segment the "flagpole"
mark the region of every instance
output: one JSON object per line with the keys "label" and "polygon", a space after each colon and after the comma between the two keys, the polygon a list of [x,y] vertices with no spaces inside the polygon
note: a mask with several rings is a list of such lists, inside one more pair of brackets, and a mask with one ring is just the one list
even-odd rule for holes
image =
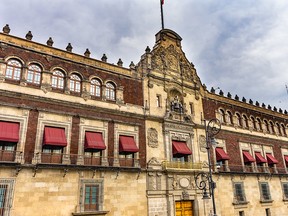
{"label": "flagpole", "polygon": [[160,0],[161,12],[161,17],[162,31],[164,28],[164,21],[163,12],[163,8],[164,0]]}

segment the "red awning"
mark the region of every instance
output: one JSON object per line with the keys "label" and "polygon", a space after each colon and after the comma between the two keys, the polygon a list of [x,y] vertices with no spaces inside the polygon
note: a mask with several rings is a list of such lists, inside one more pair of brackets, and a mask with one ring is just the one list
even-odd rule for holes
{"label": "red awning", "polygon": [[246,163],[249,162],[247,163],[255,162],[255,160],[251,155],[249,152],[250,151],[243,151],[243,158],[245,163]]}
{"label": "red awning", "polygon": [[85,149],[90,149],[105,150],[106,148],[102,135],[102,133],[96,132],[90,132],[86,131],[85,134]]}
{"label": "red awning", "polygon": [[226,152],[225,152],[223,148],[216,147],[218,148],[214,149],[216,150],[216,160],[218,161],[225,160],[229,160],[230,158]]}
{"label": "red awning", "polygon": [[266,163],[267,161],[261,154],[260,152],[255,152],[256,162],[259,163]]}
{"label": "red awning", "polygon": [[67,146],[67,142],[65,133],[65,129],[64,128],[46,127],[44,129],[44,136],[43,145],[49,145],[65,147]]}
{"label": "red awning", "polygon": [[172,141],[172,145],[173,155],[175,157],[182,157],[186,155],[191,155],[192,153],[192,152],[187,145],[186,142],[182,141]]}
{"label": "red awning", "polygon": [[288,165],[288,155],[284,155],[284,159],[287,165]]}
{"label": "red awning", "polygon": [[125,154],[129,153],[127,154],[135,153],[139,151],[139,149],[136,144],[134,138],[135,137],[129,136],[121,136],[120,134],[119,139],[119,153],[123,153]]}
{"label": "red awning", "polygon": [[278,160],[273,157],[271,153],[266,153],[266,159],[267,157],[268,164],[277,164],[278,162]]}
{"label": "red awning", "polygon": [[14,142],[18,142],[19,140],[19,131],[20,125],[19,123],[9,122],[2,122],[1,120],[0,125],[0,141]]}

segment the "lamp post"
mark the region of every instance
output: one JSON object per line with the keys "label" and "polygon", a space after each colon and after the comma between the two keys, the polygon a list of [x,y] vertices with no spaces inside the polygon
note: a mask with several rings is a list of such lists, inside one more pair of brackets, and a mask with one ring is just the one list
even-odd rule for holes
{"label": "lamp post", "polygon": [[212,198],[213,210],[213,216],[217,216],[216,213],[216,209],[214,193],[214,189],[216,188],[216,184],[213,180],[212,175],[212,168],[210,156],[210,150],[211,146],[216,148],[216,143],[214,137],[215,135],[219,133],[221,128],[221,124],[219,120],[217,119],[211,119],[206,126],[206,120],[204,120],[206,137],[206,147],[208,158],[208,164],[209,172],[207,173],[198,173],[195,178],[196,187],[203,191],[203,199],[207,199]]}

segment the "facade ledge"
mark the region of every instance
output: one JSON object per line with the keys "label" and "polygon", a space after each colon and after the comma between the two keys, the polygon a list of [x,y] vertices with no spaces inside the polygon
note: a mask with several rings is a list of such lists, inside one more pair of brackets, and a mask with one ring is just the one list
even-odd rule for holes
{"label": "facade ledge", "polygon": [[237,209],[240,208],[238,209],[242,208],[240,209],[244,208],[248,208],[249,201],[243,201],[241,202],[235,202],[231,203],[233,204],[235,209]]}
{"label": "facade ledge", "polygon": [[110,212],[108,211],[97,211],[95,212],[86,212],[76,213],[72,213],[73,216],[104,216],[108,214]]}

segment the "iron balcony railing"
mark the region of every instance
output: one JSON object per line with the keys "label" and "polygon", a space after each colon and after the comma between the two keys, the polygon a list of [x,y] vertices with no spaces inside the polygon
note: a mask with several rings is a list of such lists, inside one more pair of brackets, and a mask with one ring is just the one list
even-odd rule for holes
{"label": "iron balcony railing", "polygon": [[139,165],[140,159],[131,158],[111,157],[106,157],[90,155],[70,154],[52,153],[48,153],[38,152],[40,153],[35,153],[33,158],[32,163],[37,164],[67,164],[72,165],[93,166],[110,166],[131,167],[139,167]]}
{"label": "iron balcony railing", "polygon": [[199,163],[189,162],[172,161],[163,161],[162,164],[163,169],[167,169],[184,170],[202,170],[203,166],[202,167],[202,163],[198,162]]}
{"label": "iron balcony railing", "polygon": [[4,150],[0,150],[0,160],[1,162],[10,163],[21,163],[21,162],[23,158],[23,153],[20,151],[14,151]]}

